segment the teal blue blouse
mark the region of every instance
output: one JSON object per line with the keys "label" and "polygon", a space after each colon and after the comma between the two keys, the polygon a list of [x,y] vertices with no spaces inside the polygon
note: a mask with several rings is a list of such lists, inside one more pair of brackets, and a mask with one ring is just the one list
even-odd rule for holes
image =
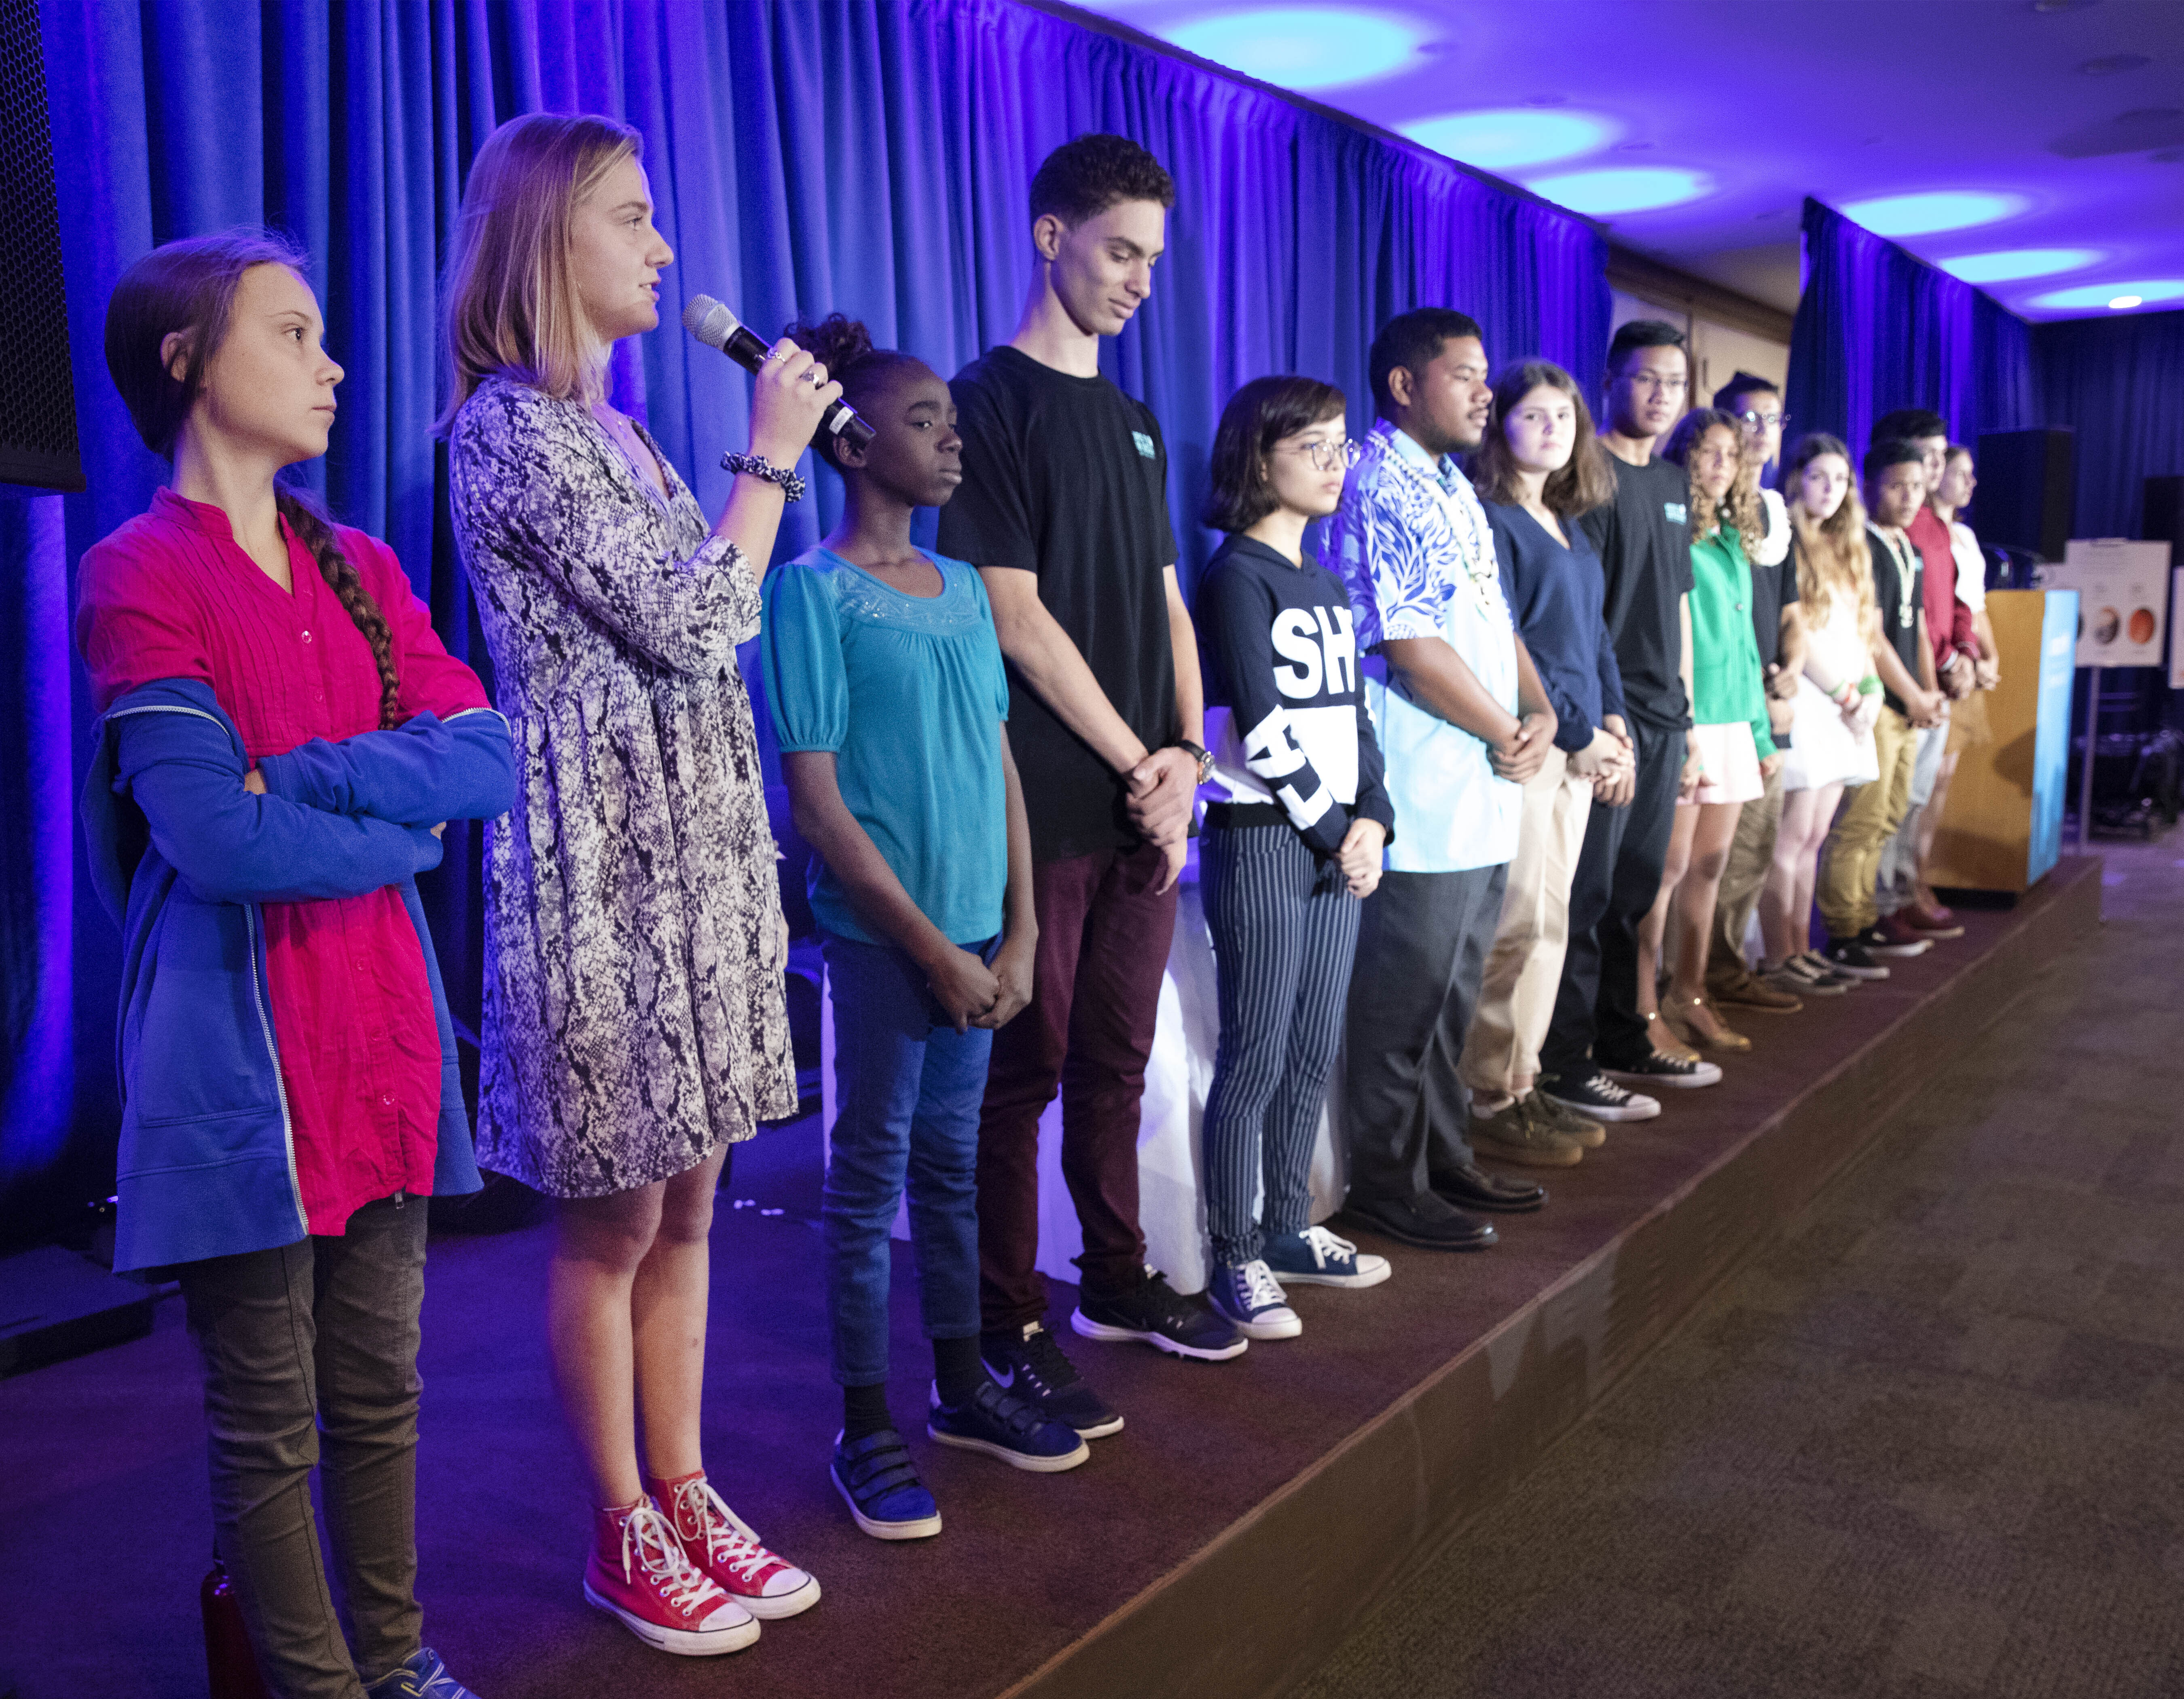
{"label": "teal blue blouse", "polygon": [[[770,711],[783,751],[830,751],[837,756],[837,782],[844,802],[922,912],[953,943],[978,944],[1000,933],[1008,865],[1000,723],[1007,718],[1008,687],[990,607],[976,568],[948,557],[928,554],[944,580],[941,594],[930,599],[905,594],[821,546],[775,569],[764,582],[761,655]],[[888,944],[865,927],[834,874],[815,855],[809,884],[816,916],[825,932],[863,943]]]}

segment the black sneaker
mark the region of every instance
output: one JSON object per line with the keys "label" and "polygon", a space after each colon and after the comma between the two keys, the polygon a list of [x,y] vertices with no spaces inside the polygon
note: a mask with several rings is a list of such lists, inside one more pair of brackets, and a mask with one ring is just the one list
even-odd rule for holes
{"label": "black sneaker", "polygon": [[1847,938],[1830,938],[1823,952],[1824,959],[1836,972],[1862,980],[1884,980],[1889,978],[1891,970],[1875,959],[1865,945],[1861,936]]}
{"label": "black sneaker", "polygon": [[1601,1070],[1615,1080],[1630,1083],[1690,1089],[1712,1086],[1722,1079],[1722,1071],[1717,1064],[1707,1061],[1668,1056],[1649,1048],[1636,1057],[1623,1062],[1602,1061]]}
{"label": "black sneaker", "polygon": [[996,1384],[1051,1419],[1067,1424],[1085,1439],[1107,1437],[1123,1430],[1124,1418],[1112,1410],[1084,1381],[1042,1323],[1032,1322],[1019,1329],[983,1334],[980,1356]]}
{"label": "black sneaker", "polygon": [[1630,1090],[1597,1071],[1584,1075],[1540,1074],[1536,1085],[1538,1095],[1593,1121],[1605,1122],[1647,1120],[1657,1117],[1662,1111],[1658,1100]]}
{"label": "black sneaker", "polygon": [[1809,949],[1792,961],[1801,963],[1813,973],[1818,984],[1831,984],[1837,989],[1847,992],[1857,989],[1867,982],[1837,967],[1818,950]]}
{"label": "black sneaker", "polygon": [[1072,1328],[1082,1337],[1106,1342],[1141,1341],[1170,1354],[1201,1361],[1224,1361],[1243,1354],[1250,1343],[1201,1296],[1176,1293],[1161,1273],[1147,1267],[1145,1278],[1125,1294],[1099,1298],[1080,1289],[1080,1303],[1071,1317]]}

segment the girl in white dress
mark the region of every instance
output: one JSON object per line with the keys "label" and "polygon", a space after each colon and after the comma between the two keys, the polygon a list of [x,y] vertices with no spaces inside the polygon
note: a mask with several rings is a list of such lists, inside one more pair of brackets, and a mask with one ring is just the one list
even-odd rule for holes
{"label": "girl in white dress", "polygon": [[1864,513],[1846,446],[1833,436],[1814,432],[1798,441],[1786,467],[1806,644],[1786,765],[1783,811],[1772,863],[1758,906],[1763,941],[1763,978],[1793,993],[1836,976],[1811,949],[1809,930],[1818,857],[1845,788],[1873,781],[1878,773],[1872,729],[1882,698],[1870,657],[1878,623]]}

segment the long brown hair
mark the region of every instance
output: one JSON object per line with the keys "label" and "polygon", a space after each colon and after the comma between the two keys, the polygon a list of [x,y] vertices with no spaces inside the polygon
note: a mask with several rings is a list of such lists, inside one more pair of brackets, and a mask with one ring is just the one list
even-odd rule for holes
{"label": "long brown hair", "polygon": [[[1685,414],[1674,428],[1663,454],[1668,460],[1685,466],[1688,474],[1687,502],[1691,534],[1695,540],[1707,535],[1724,521],[1736,532],[1747,559],[1763,538],[1765,528],[1755,481],[1748,488],[1741,476],[1741,440],[1737,421],[1724,409],[1700,408]],[[1695,451],[1708,432],[1717,427],[1727,430],[1740,454],[1740,471],[1714,514],[1704,511],[1708,499],[1700,487]]]}
{"label": "long brown hair", "polygon": [[[188,415],[201,396],[207,368],[227,334],[236,291],[244,273],[259,265],[278,265],[304,276],[309,258],[284,237],[270,231],[244,228],[166,243],[142,257],[122,274],[109,301],[104,331],[106,359],[112,379],[147,447],[170,462]],[[381,682],[381,726],[398,724],[399,680],[393,655],[391,632],[382,612],[343,550],[333,521],[325,509],[302,491],[276,481],[274,493],[279,515],[311,552],[324,580],[369,644]],[[177,377],[160,355],[166,337],[178,332],[184,337],[182,370]]]}
{"label": "long brown hair", "polygon": [[1866,516],[1855,476],[1849,477],[1844,499],[1825,521],[1814,521],[1797,496],[1797,487],[1806,469],[1816,460],[1831,454],[1843,459],[1847,471],[1852,460],[1846,443],[1830,434],[1814,432],[1797,440],[1786,460],[1781,478],[1793,529],[1800,602],[1814,621],[1823,621],[1836,594],[1850,594],[1857,609],[1860,634],[1869,634],[1879,622],[1869,549],[1865,536]]}
{"label": "long brown hair", "polygon": [[504,372],[558,399],[598,399],[605,353],[588,333],[569,266],[571,214],[605,174],[625,159],[642,157],[642,139],[637,131],[609,117],[538,114],[516,118],[498,127],[479,149],[471,168],[444,275],[444,320],[448,396],[433,432],[444,437],[463,405],[487,376]]}
{"label": "long brown hair", "polygon": [[1505,435],[1507,418],[1535,389],[1547,387],[1568,397],[1574,405],[1576,437],[1568,463],[1546,478],[1541,493],[1541,504],[1560,517],[1573,518],[1613,501],[1617,487],[1596,438],[1591,414],[1579,385],[1563,367],[1542,359],[1529,359],[1505,366],[1494,380],[1492,409],[1481,444],[1468,458],[1465,471],[1480,499],[1511,506],[1520,502],[1517,462]]}

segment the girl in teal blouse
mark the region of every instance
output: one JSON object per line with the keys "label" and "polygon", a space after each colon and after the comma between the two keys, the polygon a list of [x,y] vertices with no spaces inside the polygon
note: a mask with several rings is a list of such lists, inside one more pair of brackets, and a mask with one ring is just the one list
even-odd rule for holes
{"label": "girl in teal blouse", "polygon": [[939,1533],[942,1518],[897,1429],[887,1400],[890,1232],[906,1191],[922,1324],[934,1356],[929,1436],[1036,1473],[1071,1469],[1089,1456],[1082,1437],[996,1385],[981,1362],[976,1209],[976,1142],[993,1033],[1029,1001],[1037,933],[1028,827],[1006,731],[1009,691],[989,604],[975,568],[911,544],[915,510],[946,503],[961,481],[961,441],[948,385],[919,359],[872,347],[863,326],[838,316],[789,334],[819,357],[876,434],[859,448],[822,432],[815,446],[846,485],[844,516],[825,543],[772,571],[763,586],[762,662],[796,827],[816,851],[811,884],[834,1012],[836,1095],[822,1215],[833,1374],[844,1390],[844,1426],[834,1444],[829,1477],[861,1529],[883,1540],[918,1540]]}
{"label": "girl in teal blouse", "polygon": [[[1685,671],[1694,721],[1690,739],[1701,766],[1697,785],[1680,802],[1659,901],[1647,923],[1673,951],[1673,977],[1658,1008],[1662,1023],[1681,1043],[1731,1054],[1749,1050],[1750,1040],[1729,1027],[1704,994],[1704,974],[1719,883],[1744,804],[1760,799],[1783,761],[1770,733],[1762,662],[1752,611],[1752,580],[1747,550],[1763,525],[1754,497],[1736,488],[1741,448],[1736,421],[1724,410],[1703,408],[1685,415],[1665,453],[1689,473],[1693,588],[1689,597]],[[1655,977],[1641,942],[1641,1002]]]}

